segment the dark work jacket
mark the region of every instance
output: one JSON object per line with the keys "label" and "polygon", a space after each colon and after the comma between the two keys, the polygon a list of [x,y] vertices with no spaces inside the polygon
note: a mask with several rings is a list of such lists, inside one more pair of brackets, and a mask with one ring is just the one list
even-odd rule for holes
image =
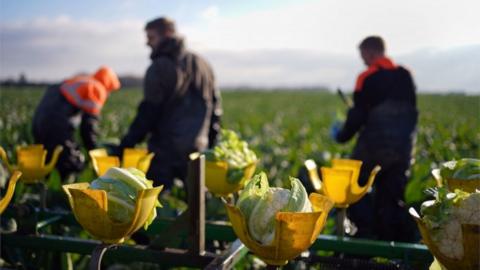
{"label": "dark work jacket", "polygon": [[87,150],[95,148],[98,131],[98,117],[94,115],[84,112],[67,101],[60,91],[60,85],[56,84],[49,87],[46,91],[35,112],[32,123],[32,127],[34,138],[36,143],[41,143],[46,145],[47,149],[59,145],[67,146],[67,142],[74,142],[74,134],[76,129],[80,127],[80,134],[84,145]]}
{"label": "dark work jacket", "polygon": [[185,160],[190,152],[201,151],[214,144],[220,127],[220,119],[222,112],[220,94],[215,85],[213,72],[209,64],[199,56],[185,50],[182,39],[178,37],[165,39],[151,55],[152,62],[146,72],[144,83],[144,98],[139,105],[137,114],[120,145],[121,148],[132,147],[149,136],[148,143],[149,150],[159,155],[165,156],[172,160]]}
{"label": "dark work jacket", "polygon": [[411,75],[409,71],[402,67],[398,66],[393,68],[385,69],[381,68],[367,74],[359,88],[354,93],[354,103],[353,107],[349,109],[346,121],[343,128],[338,134],[336,138],[338,142],[345,142],[349,140],[358,132],[359,134],[356,147],[356,150],[363,149],[362,151],[373,151],[390,149],[406,158],[409,157],[415,140],[416,128],[418,113],[416,106],[415,86]]}

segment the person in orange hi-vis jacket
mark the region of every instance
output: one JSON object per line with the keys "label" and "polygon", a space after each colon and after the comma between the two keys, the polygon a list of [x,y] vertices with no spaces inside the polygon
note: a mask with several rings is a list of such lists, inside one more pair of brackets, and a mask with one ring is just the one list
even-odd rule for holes
{"label": "person in orange hi-vis jacket", "polygon": [[[57,145],[63,145],[63,150],[57,163],[56,167],[63,181],[73,173],[79,172],[85,167],[85,156],[81,153],[79,144],[75,141],[74,136],[75,130],[79,128],[84,147],[88,150],[95,148],[98,131],[98,123],[101,110],[108,97],[111,92],[119,89],[121,85],[117,76],[111,68],[102,65],[94,75],[76,76],[54,85],[48,87],[34,114],[32,129],[35,143],[43,144],[48,151],[49,156]],[[51,157],[47,156],[47,160]]]}

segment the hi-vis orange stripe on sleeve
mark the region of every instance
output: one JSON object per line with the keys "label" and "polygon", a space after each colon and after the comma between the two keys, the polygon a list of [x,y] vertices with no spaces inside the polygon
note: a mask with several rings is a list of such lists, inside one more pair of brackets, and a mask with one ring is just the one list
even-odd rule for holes
{"label": "hi-vis orange stripe on sleeve", "polygon": [[395,69],[396,67],[392,60],[386,57],[382,57],[378,59],[375,62],[369,66],[367,70],[361,73],[357,78],[357,80],[355,86],[355,90],[356,92],[361,90],[363,86],[365,79],[376,72],[380,69]]}
{"label": "hi-vis orange stripe on sleeve", "polygon": [[91,114],[98,115],[100,112],[107,98],[107,91],[103,85],[92,78],[86,77],[77,77],[70,80],[65,81],[60,87],[62,95],[66,98],[68,102],[82,110],[86,112]]}

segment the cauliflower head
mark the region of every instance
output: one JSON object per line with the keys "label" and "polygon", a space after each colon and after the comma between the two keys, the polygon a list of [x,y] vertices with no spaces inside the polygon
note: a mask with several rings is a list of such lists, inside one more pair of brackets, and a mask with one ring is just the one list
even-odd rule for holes
{"label": "cauliflower head", "polygon": [[441,253],[450,258],[455,259],[462,259],[464,254],[462,233],[461,224],[467,224],[480,225],[480,191],[470,193],[457,189],[453,192],[449,192],[444,188],[440,188],[436,196],[436,200],[427,201],[423,203],[421,209],[422,219],[428,229],[433,240]]}
{"label": "cauliflower head", "polygon": [[266,174],[262,172],[253,177],[242,191],[236,204],[246,219],[247,226],[251,237],[262,244],[267,245],[273,241],[275,234],[275,218],[277,212],[312,212],[312,206],[305,189],[298,179],[290,177],[290,189],[279,188],[275,187],[269,187],[268,180]]}

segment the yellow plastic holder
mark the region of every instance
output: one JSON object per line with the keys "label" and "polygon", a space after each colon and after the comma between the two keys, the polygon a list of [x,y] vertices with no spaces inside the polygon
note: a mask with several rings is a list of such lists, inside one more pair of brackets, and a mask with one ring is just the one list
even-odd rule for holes
{"label": "yellow plastic holder", "polygon": [[475,192],[476,189],[480,190],[480,179],[473,179],[467,180],[451,178],[447,178],[446,180],[447,184],[449,190],[453,191],[456,189],[460,189],[467,192],[471,193]]}
{"label": "yellow plastic holder", "polygon": [[105,174],[108,170],[109,169],[113,167],[120,167],[120,161],[118,157],[110,156],[102,156],[100,157],[96,157],[96,164],[97,162],[96,168],[94,165],[95,171],[96,171],[98,176]]}
{"label": "yellow plastic holder", "polygon": [[102,148],[98,148],[89,151],[89,155],[92,161],[92,165],[98,177],[102,175],[107,172],[106,171],[112,167],[119,167],[121,163],[123,168],[133,167],[138,169],[145,173],[148,171],[151,161],[154,157],[154,153],[148,153],[148,149],[125,148],[123,154],[123,158],[122,162],[117,156],[109,156],[106,149]]}
{"label": "yellow plastic holder", "polygon": [[343,159],[333,159],[332,162],[332,167],[338,169],[351,169],[353,173],[352,174],[352,180],[357,181],[359,177],[361,168],[363,162],[359,160]]}
{"label": "yellow plastic holder", "polygon": [[[214,194],[215,196],[226,197],[235,192],[243,188],[246,182],[251,179],[255,172],[256,166],[256,162],[251,163],[247,165],[244,169],[244,174],[242,179],[236,183],[230,183],[227,181],[228,163],[223,161],[205,161],[205,185],[210,193]],[[189,155],[190,160],[196,159],[201,153],[195,152]]]}
{"label": "yellow plastic holder", "polygon": [[440,187],[444,186],[446,182],[446,185],[449,190],[453,192],[455,189],[459,189],[470,193],[475,192],[476,188],[480,190],[480,178],[476,179],[463,180],[461,179],[451,178],[447,178],[445,179],[446,181],[444,181],[441,175],[440,174],[440,169],[432,169],[431,173],[434,177],[436,181],[438,187]]}
{"label": "yellow plastic holder", "polygon": [[89,153],[90,157],[108,156],[108,153],[106,149],[104,148],[99,148],[95,149],[89,150]]}
{"label": "yellow plastic holder", "polygon": [[333,206],[333,202],[325,196],[313,192],[309,197],[313,208],[313,212],[304,213],[300,212],[279,212],[276,214],[275,231],[275,237],[271,244],[267,245],[263,245],[253,239],[249,234],[246,220],[239,208],[229,203],[225,203],[227,213],[235,233],[242,242],[248,248],[257,256],[269,265],[279,266],[287,264],[288,260],[294,259],[307,249],[314,243],[324,226],[329,212]]}
{"label": "yellow plastic holder", "polygon": [[154,153],[148,153],[148,154],[142,157],[138,160],[136,168],[140,170],[146,174],[150,166],[152,160],[154,156]]}
{"label": "yellow plastic holder", "polygon": [[358,178],[360,173],[361,161],[349,160],[333,160],[333,168],[325,167],[321,167],[322,183],[322,188],[319,192],[330,198],[335,203],[335,207],[342,208],[346,208],[350,205],[358,201],[368,192],[369,188],[374,184],[375,177],[381,168],[377,164],[371,172],[368,181],[363,187],[358,184]]}
{"label": "yellow plastic holder", "polygon": [[9,180],[6,193],[4,197],[0,200],[0,216],[6,208],[10,202],[13,196],[16,184],[18,180],[22,174],[20,171],[14,171]]}
{"label": "yellow plastic holder", "polygon": [[242,178],[239,182],[231,184],[227,180],[228,164],[225,162],[214,162],[206,161],[205,164],[206,169],[205,172],[205,184],[209,191],[213,194],[217,196],[227,196],[232,193],[236,192],[242,188],[243,188],[247,180],[251,179],[255,171],[256,167],[256,163],[252,163],[248,165],[244,168],[244,174]]}
{"label": "yellow plastic holder", "polygon": [[42,144],[36,144],[34,145],[22,146],[16,148],[17,160],[17,164],[10,164],[6,153],[4,149],[0,146],[0,157],[5,163],[8,170],[12,173],[17,170],[22,172],[22,176],[21,181],[27,184],[34,183],[38,181],[44,180],[47,175],[53,170],[63,149],[60,145],[55,147],[51,160],[47,164],[46,162],[47,151]]}
{"label": "yellow plastic holder", "polygon": [[450,258],[441,253],[439,249],[433,240],[427,227],[414,208],[410,208],[409,212],[416,222],[422,236],[424,242],[433,255],[443,266],[449,270],[467,270],[480,269],[480,226],[471,224],[461,224],[463,248],[464,250],[464,255],[462,259],[456,259]]}
{"label": "yellow plastic holder", "polygon": [[103,190],[97,190],[89,189],[89,183],[77,183],[75,184],[63,185],[62,188],[68,197],[69,203],[76,219],[85,230],[93,237],[100,240],[105,243],[110,244],[122,243],[125,239],[143,226],[155,206],[159,194],[163,186],[142,190],[138,190],[135,208],[132,218],[129,222],[120,223],[113,220],[108,216],[108,206],[107,193]]}
{"label": "yellow plastic holder", "polygon": [[137,167],[140,160],[144,159],[148,154],[148,150],[146,149],[127,148],[123,150],[123,154],[122,167],[126,168],[131,167]]}

